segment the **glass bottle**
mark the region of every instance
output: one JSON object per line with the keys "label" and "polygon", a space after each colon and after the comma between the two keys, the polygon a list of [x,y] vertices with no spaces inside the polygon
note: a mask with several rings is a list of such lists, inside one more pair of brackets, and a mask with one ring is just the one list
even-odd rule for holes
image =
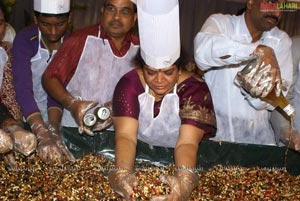
{"label": "glass bottle", "polygon": [[[293,117],[295,110],[293,106],[291,105],[283,94],[282,92],[281,92],[279,97],[276,96],[275,88],[273,88],[273,89],[268,95],[264,97],[260,97],[260,99],[270,104],[276,108],[284,112],[289,118]],[[258,63],[257,59],[256,58],[251,60],[250,61],[243,69],[240,73],[245,75],[251,72],[253,68],[256,68]]]}

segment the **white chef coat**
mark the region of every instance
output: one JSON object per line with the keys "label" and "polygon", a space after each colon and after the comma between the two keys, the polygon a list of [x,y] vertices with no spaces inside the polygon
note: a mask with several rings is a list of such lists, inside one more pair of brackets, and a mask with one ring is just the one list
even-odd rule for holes
{"label": "white chef coat", "polygon": [[[276,27],[269,31],[263,33],[261,39],[254,43],[251,43],[252,39],[245,22],[244,15],[237,16],[233,15],[214,14],[207,19],[201,30],[194,39],[194,48],[195,61],[200,69],[206,71],[205,75],[205,79],[211,92],[217,119],[217,134],[214,139],[219,140],[243,143],[275,145],[274,133],[269,122],[269,114],[268,108],[272,108],[268,104],[257,99],[252,98],[248,95],[242,94],[240,87],[234,83],[235,76],[246,64],[240,62],[247,61],[250,57],[251,53],[256,49],[257,45],[261,44],[269,46],[273,48],[279,64],[283,81],[289,89],[292,79],[291,41],[287,34]],[[231,57],[224,59],[220,58],[226,55],[231,55]]]}

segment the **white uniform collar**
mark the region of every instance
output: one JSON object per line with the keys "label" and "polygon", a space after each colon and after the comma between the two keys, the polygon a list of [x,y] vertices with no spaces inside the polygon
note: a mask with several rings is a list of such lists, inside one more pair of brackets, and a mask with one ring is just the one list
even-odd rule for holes
{"label": "white uniform collar", "polygon": [[[235,30],[236,34],[236,35],[245,36],[243,37],[247,38],[247,42],[251,43],[252,39],[252,37],[249,31],[245,21],[245,13],[241,14],[243,15],[238,16],[238,23]],[[274,30],[279,28],[275,27],[269,31],[264,31],[259,41],[263,41],[266,38],[273,37],[271,33]]]}

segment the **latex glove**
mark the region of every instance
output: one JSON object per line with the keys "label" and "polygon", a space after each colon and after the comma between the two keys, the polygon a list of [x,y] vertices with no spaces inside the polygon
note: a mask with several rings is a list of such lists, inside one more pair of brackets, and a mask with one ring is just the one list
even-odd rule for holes
{"label": "latex glove", "polygon": [[9,152],[10,151],[13,149],[13,141],[8,133],[7,134],[4,130],[0,129],[0,154]]}
{"label": "latex glove", "polygon": [[69,105],[68,104],[67,108],[71,113],[77,124],[79,128],[79,132],[80,134],[85,133],[92,136],[94,135],[90,128],[86,127],[83,122],[83,117],[86,112],[97,105],[99,103],[92,101],[82,101],[74,99],[73,99]]}
{"label": "latex glove", "polygon": [[286,146],[288,146],[288,147],[297,151],[300,152],[300,133],[298,131],[294,129],[286,128],[284,132],[284,140],[283,140]]}
{"label": "latex glove", "polygon": [[73,160],[75,160],[73,156],[71,155],[67,149],[62,143],[58,135],[53,133],[55,129],[51,130],[50,130],[42,123],[33,123],[31,126],[32,131],[36,134],[38,142],[37,151],[38,154],[42,161],[46,163],[57,163],[61,164],[67,160],[75,161]]}
{"label": "latex glove", "polygon": [[17,167],[17,163],[14,156],[14,152],[11,151],[11,152],[5,154],[3,158],[5,163],[10,167]]}
{"label": "latex glove", "polygon": [[32,133],[23,129],[23,128],[17,125],[7,126],[6,130],[8,130],[14,142],[14,148],[19,152],[25,155],[26,156],[30,155],[33,151],[35,151],[37,144],[36,136]]}
{"label": "latex glove", "polygon": [[137,181],[135,176],[131,171],[123,169],[120,169],[116,170],[111,170],[109,173],[109,182],[114,191],[123,197],[127,200],[131,200],[131,195],[134,193],[133,188],[137,186]]}
{"label": "latex glove", "polygon": [[183,201],[188,200],[189,197],[195,187],[197,186],[198,182],[198,174],[187,168],[183,168],[178,170],[177,169],[175,176],[166,176],[162,175],[160,176],[160,180],[164,183],[168,184],[170,186],[171,190],[170,194],[166,195],[159,196],[155,196],[151,198],[151,201],[166,201],[164,200],[171,201],[175,200],[177,201],[181,200]]}
{"label": "latex glove", "polygon": [[259,45],[256,49],[254,53],[256,56],[256,60],[254,60],[249,64],[248,68],[243,70],[237,74],[237,79],[242,86],[254,97],[264,97],[268,95],[274,88],[277,96],[279,96],[282,88],[282,84],[280,70],[275,54],[272,48],[263,45]]}
{"label": "latex glove", "polygon": [[112,103],[111,101],[106,103],[103,106],[108,108],[110,112],[110,116],[107,120],[103,121],[97,121],[95,125],[92,130],[93,132],[98,131],[104,130],[105,129],[112,125]]}
{"label": "latex glove", "polygon": [[49,124],[48,129],[50,132],[57,146],[60,150],[61,154],[62,153],[64,160],[65,161],[70,161],[74,162],[75,161],[75,157],[73,155],[68,149],[64,143],[62,142],[59,131],[57,130],[59,129],[55,129],[51,124],[50,126]]}

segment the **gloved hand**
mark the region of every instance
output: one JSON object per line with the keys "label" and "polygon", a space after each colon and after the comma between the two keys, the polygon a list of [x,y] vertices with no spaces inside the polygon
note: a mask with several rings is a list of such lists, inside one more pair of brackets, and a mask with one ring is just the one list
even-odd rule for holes
{"label": "gloved hand", "polygon": [[254,97],[264,97],[268,95],[273,89],[275,89],[276,97],[280,95],[282,87],[282,82],[281,78],[280,69],[273,49],[267,46],[259,45],[254,52],[254,55],[256,55],[256,60],[253,60],[250,65],[237,74],[237,79],[242,86],[246,90]]}
{"label": "gloved hand", "polygon": [[13,141],[8,133],[7,134],[4,130],[0,129],[0,154],[6,153],[12,150],[13,148]]}
{"label": "gloved hand", "polygon": [[50,126],[49,125],[49,129],[46,127],[44,123],[36,122],[31,125],[31,127],[32,131],[36,134],[38,142],[37,152],[40,158],[46,163],[54,163],[59,162],[57,163],[61,164],[68,160],[70,161],[74,161],[75,160],[73,156],[67,149],[62,142],[57,131],[59,129],[54,129],[54,127]]}
{"label": "gloved hand", "polygon": [[5,164],[6,164],[10,167],[17,167],[17,162],[15,161],[14,152],[12,151],[10,152],[5,154],[3,157]]}
{"label": "gloved hand", "polygon": [[284,138],[283,140],[285,145],[292,149],[296,150],[296,151],[300,152],[300,133],[296,130],[294,129],[286,128],[284,132]]}
{"label": "gloved hand", "polygon": [[99,103],[92,101],[82,101],[74,99],[73,98],[69,104],[68,104],[67,108],[71,113],[77,124],[79,128],[79,133],[85,133],[91,136],[95,135],[94,134],[91,130],[91,129],[85,126],[83,122],[83,117],[86,112],[90,109],[96,106]]}
{"label": "gloved hand", "polygon": [[189,197],[193,190],[198,184],[198,175],[193,170],[186,168],[182,168],[178,169],[175,174],[175,176],[167,176],[161,175],[160,178],[161,181],[169,185],[171,189],[171,193],[167,195],[157,196],[152,197],[150,201],[166,201],[164,200],[171,201],[175,200],[178,201],[183,201],[188,200]]}
{"label": "gloved hand", "polygon": [[135,175],[130,171],[125,169],[118,169],[116,170],[111,170],[109,173],[109,182],[114,191],[123,197],[127,200],[130,200],[133,193],[133,188],[137,186],[137,183]]}
{"label": "gloved hand", "polygon": [[5,128],[10,134],[14,142],[14,148],[19,152],[25,155],[26,156],[30,155],[36,148],[37,142],[36,138],[34,134],[30,132],[25,130],[21,127],[17,125],[12,125]]}
{"label": "gloved hand", "polygon": [[111,101],[106,103],[103,106],[109,109],[110,113],[110,117],[106,120],[102,121],[97,121],[92,130],[92,131],[96,132],[94,131],[100,131],[105,129],[112,125],[112,103]]}
{"label": "gloved hand", "polygon": [[62,155],[64,159],[63,161],[69,161],[74,162],[75,160],[74,156],[73,155],[68,149],[64,143],[63,143],[61,138],[60,135],[59,130],[58,128],[54,128],[51,124],[50,126],[49,124],[48,129],[50,131],[51,135],[57,146],[59,148]]}

